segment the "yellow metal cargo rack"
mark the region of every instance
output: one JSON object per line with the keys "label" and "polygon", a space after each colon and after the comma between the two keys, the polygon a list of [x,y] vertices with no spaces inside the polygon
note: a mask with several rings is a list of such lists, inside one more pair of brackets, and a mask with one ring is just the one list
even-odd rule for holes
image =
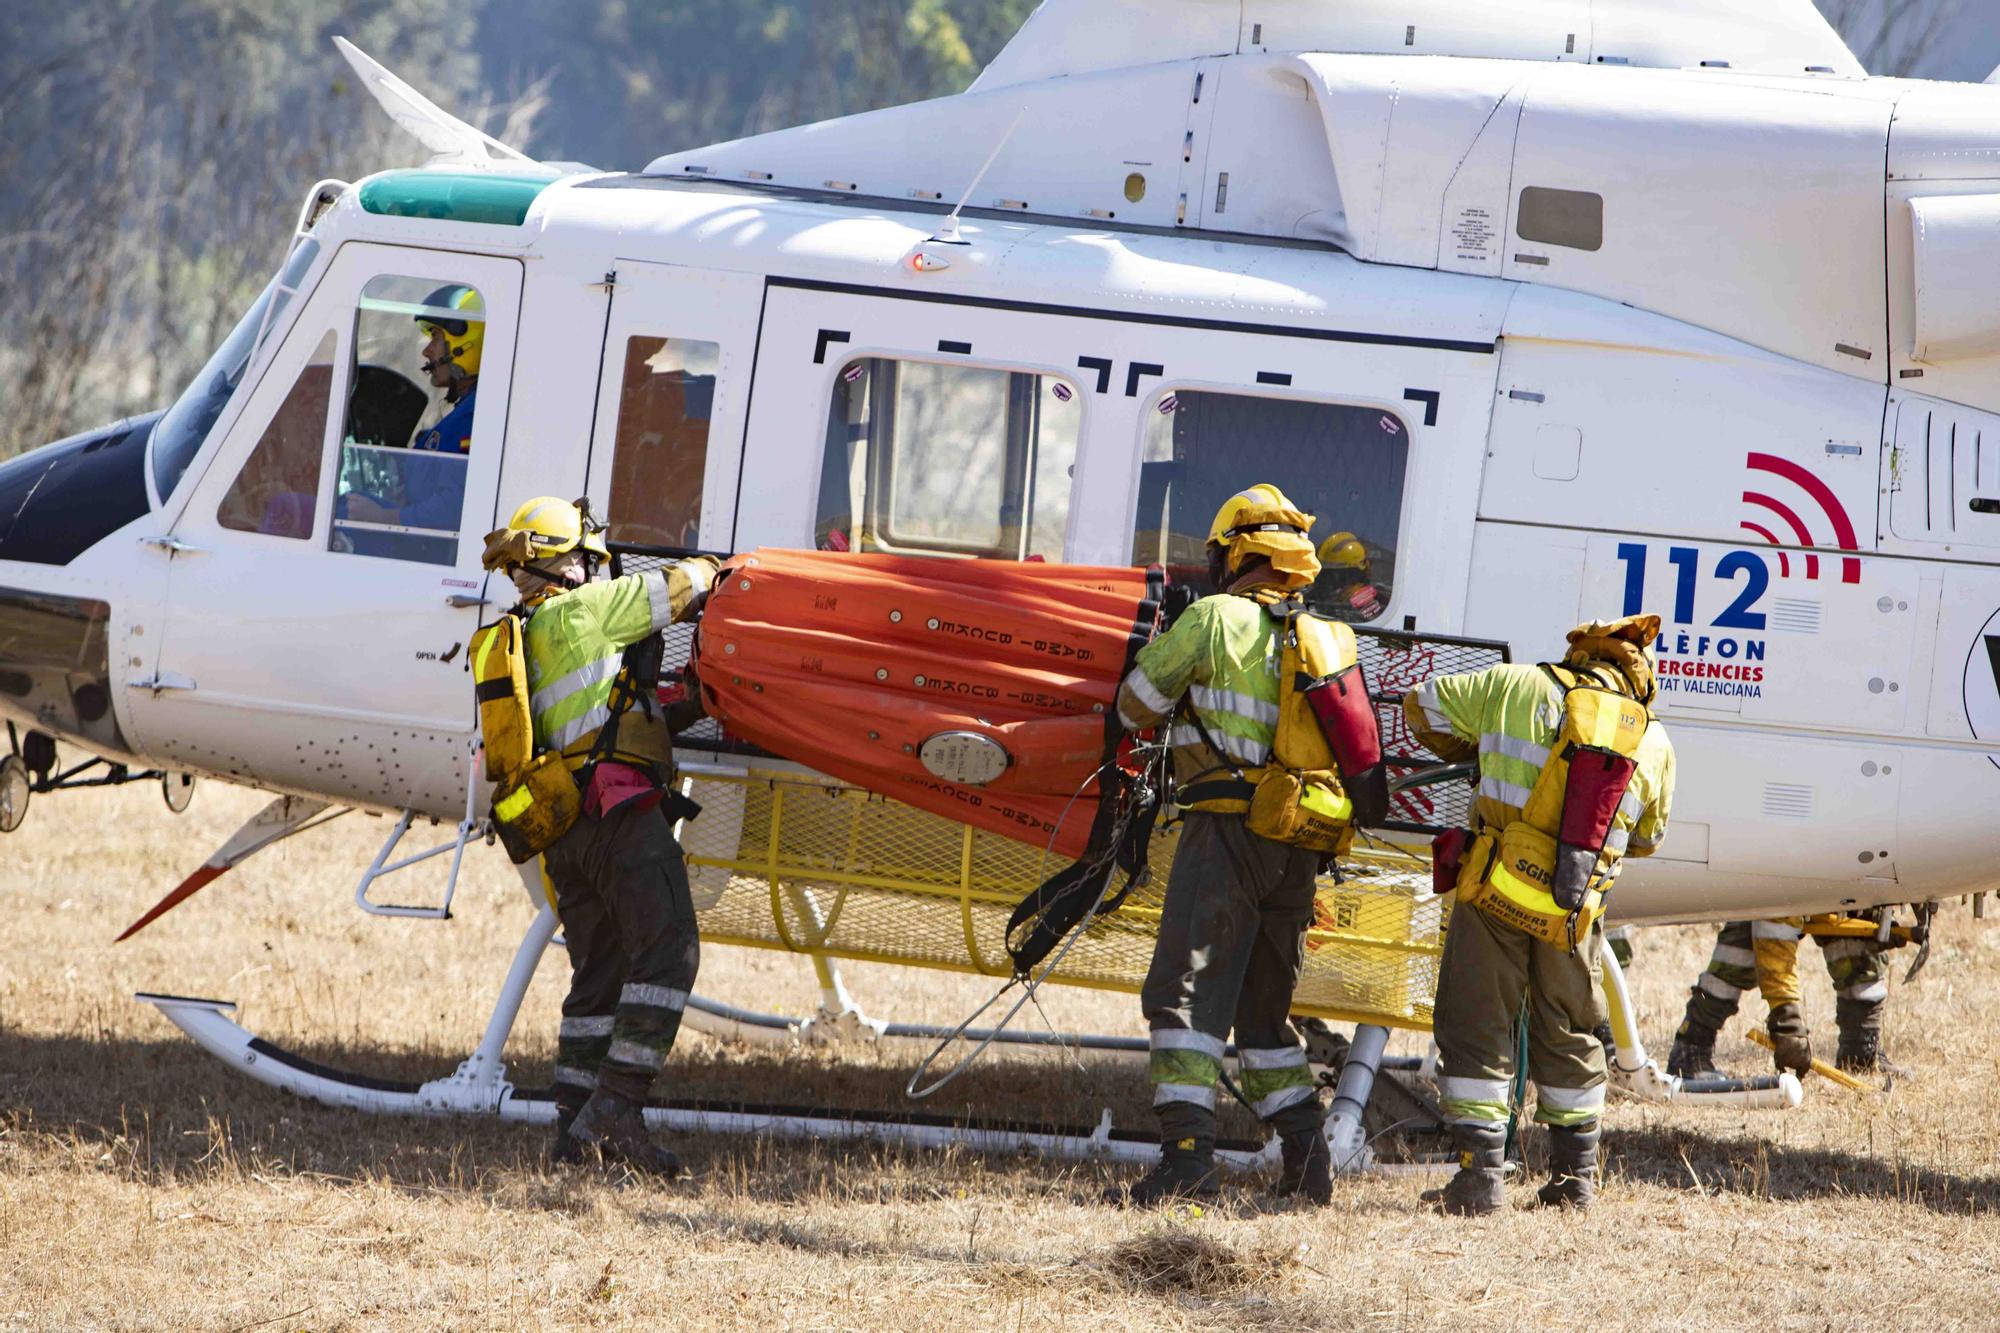
{"label": "yellow metal cargo rack", "polygon": [[[1002,977],[1011,970],[1003,939],[1007,920],[1019,900],[1064,863],[1031,846],[926,813],[856,787],[805,773],[755,770],[693,778],[692,795],[704,810],[682,833],[704,937],[713,941]],[[1322,876],[1294,1012],[1334,1020],[1428,1030],[1448,900],[1430,894],[1428,862],[1421,854],[1383,845],[1342,860],[1339,877]],[[1153,878],[1113,915],[1091,925],[1051,980],[1136,994],[1150,960],[1176,833],[1158,833],[1152,851]]]}

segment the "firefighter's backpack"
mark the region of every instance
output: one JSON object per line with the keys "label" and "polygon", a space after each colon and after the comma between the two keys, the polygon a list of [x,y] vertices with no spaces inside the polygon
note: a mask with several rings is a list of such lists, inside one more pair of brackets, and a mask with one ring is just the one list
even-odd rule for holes
{"label": "firefighter's backpack", "polygon": [[[1558,731],[1520,819],[1479,835],[1463,861],[1457,886],[1460,899],[1560,949],[1571,951],[1601,914],[1610,873],[1622,854],[1610,841],[1616,817],[1636,770],[1638,750],[1653,719],[1646,705],[1619,692],[1583,683],[1563,668],[1545,668],[1563,691],[1563,712]],[[1552,891],[1557,885],[1582,893],[1582,905],[1573,913],[1561,909]]]}
{"label": "firefighter's backpack", "polygon": [[509,613],[474,633],[470,650],[484,751],[485,776],[496,785],[490,815],[503,846],[516,864],[527,862],[562,837],[581,815],[582,796],[570,767],[560,752],[536,752],[526,670],[525,618]]}
{"label": "firefighter's backpack", "polygon": [[[1379,823],[1387,814],[1388,796],[1377,718],[1367,691],[1354,632],[1348,625],[1314,616],[1293,600],[1266,608],[1282,624],[1278,714],[1270,763],[1250,773],[1237,772],[1240,805],[1201,801],[1190,808],[1244,809],[1250,831],[1276,841],[1321,852],[1342,853],[1351,842],[1354,825]],[[1211,749],[1218,749],[1190,707],[1190,714]]]}

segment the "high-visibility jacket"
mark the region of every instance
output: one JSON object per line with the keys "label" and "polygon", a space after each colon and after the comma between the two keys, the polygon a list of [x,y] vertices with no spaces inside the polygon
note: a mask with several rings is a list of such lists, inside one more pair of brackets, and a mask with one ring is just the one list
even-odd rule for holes
{"label": "high-visibility jacket", "polygon": [[1185,782],[1235,766],[1248,771],[1269,761],[1279,714],[1282,627],[1254,595],[1229,593],[1206,596],[1184,611],[1169,630],[1142,648],[1119,690],[1117,705],[1120,720],[1129,731],[1150,727],[1174,715],[1184,697],[1226,759],[1204,742],[1199,730],[1182,716],[1175,719],[1166,738],[1173,749],[1177,781]]}
{"label": "high-visibility jacket", "polygon": [[[711,585],[718,564],[699,557],[667,568],[585,585],[556,594],[536,607],[527,622],[524,638],[531,713],[537,746],[563,751],[572,769],[582,767],[603,727],[611,718],[611,705],[624,648],[686,617],[697,596]],[[630,763],[669,766],[672,758],[671,739],[657,706],[647,710],[631,709],[619,723],[614,757]]]}
{"label": "high-visibility jacket", "polygon": [[[1480,828],[1499,830],[1522,817],[1531,792],[1546,763],[1562,717],[1563,690],[1538,665],[1502,664],[1478,672],[1434,677],[1405,698],[1405,715],[1422,741],[1448,762],[1477,758],[1479,781],[1474,813]],[[1650,856],[1665,839],[1675,775],[1675,755],[1663,726],[1648,726],[1635,759],[1636,768],[1617,811],[1597,868],[1607,888],[1623,856]],[[1616,671],[1584,669],[1582,680],[1626,692]]]}

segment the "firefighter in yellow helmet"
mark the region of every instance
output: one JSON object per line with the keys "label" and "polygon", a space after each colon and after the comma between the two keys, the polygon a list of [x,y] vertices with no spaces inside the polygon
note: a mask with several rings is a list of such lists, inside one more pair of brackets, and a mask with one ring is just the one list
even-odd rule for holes
{"label": "firefighter in yellow helmet", "polygon": [[1271,485],[1256,485],[1228,499],[1214,520],[1205,550],[1217,592],[1196,602],[1139,653],[1117,696],[1118,719],[1130,731],[1168,723],[1181,805],[1188,811],[1169,877],[1153,960],[1141,996],[1150,1031],[1149,1071],[1162,1132],[1162,1161],[1131,1188],[1108,1191],[1107,1200],[1140,1206],[1217,1193],[1215,1098],[1225,1046],[1234,1028],[1242,1094],[1281,1135],[1285,1158],[1280,1190],[1324,1204],[1330,1196],[1330,1164],[1318,1101],[1303,1046],[1287,1020],[1313,907],[1318,854],[1249,832],[1244,773],[1266,764],[1272,754],[1279,697],[1277,637],[1284,625],[1269,610],[1311,583],[1319,567],[1308,532],[1313,522]]}
{"label": "firefighter in yellow helmet", "polygon": [[1502,1157],[1515,1055],[1515,1016],[1526,1002],[1529,1076],[1538,1089],[1535,1119],[1551,1128],[1552,1180],[1537,1193],[1536,1203],[1586,1208],[1594,1201],[1600,1119],[1606,1083],[1605,1051],[1592,1032],[1604,1012],[1599,972],[1602,903],[1626,855],[1650,855],[1665,837],[1674,782],[1674,750],[1649,708],[1655,689],[1649,648],[1659,632],[1657,616],[1639,616],[1576,626],[1560,663],[1499,665],[1478,672],[1433,678],[1403,699],[1406,718],[1420,739],[1447,762],[1477,761],[1479,780],[1470,844],[1446,834],[1436,849],[1445,867],[1456,861],[1457,902],[1449,923],[1434,1011],[1441,1107],[1454,1133],[1461,1168],[1444,1189],[1425,1196],[1451,1214],[1482,1215],[1504,1206]]}
{"label": "firefighter in yellow helmet", "polygon": [[640,1169],[670,1177],[679,1172],[678,1158],[648,1136],[641,1113],[674,1040],[699,963],[699,940],[684,858],[672,827],[691,805],[673,789],[673,746],[654,690],[659,656],[645,652],[668,624],[694,618],[718,568],[706,557],[608,581],[591,581],[596,567],[608,554],[600,531],[576,503],[542,496],[520,506],[505,527],[487,535],[484,565],[509,575],[523,600],[529,705],[537,750],[559,750],[575,773],[583,796],[581,816],[543,855],[567,944],[573,979],[562,1009],[555,1078],[558,1119],[551,1155],[558,1163],[579,1160],[585,1143]]}
{"label": "firefighter in yellow helmet", "polygon": [[1320,543],[1317,554],[1322,570],[1307,598],[1315,609],[1330,617],[1350,623],[1370,622],[1380,618],[1386,607],[1389,591],[1373,581],[1370,561],[1364,545],[1353,532],[1339,530]]}

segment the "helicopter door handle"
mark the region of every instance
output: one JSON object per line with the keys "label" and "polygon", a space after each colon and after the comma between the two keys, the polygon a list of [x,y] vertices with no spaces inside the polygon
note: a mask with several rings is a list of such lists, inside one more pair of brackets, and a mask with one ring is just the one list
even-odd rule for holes
{"label": "helicopter door handle", "polygon": [[201,552],[207,549],[182,540],[178,537],[170,533],[140,539],[142,544],[160,549],[172,554]]}
{"label": "helicopter door handle", "polygon": [[490,599],[483,597],[460,593],[453,593],[445,595],[446,604],[454,608],[467,608],[487,606],[491,604]]}

